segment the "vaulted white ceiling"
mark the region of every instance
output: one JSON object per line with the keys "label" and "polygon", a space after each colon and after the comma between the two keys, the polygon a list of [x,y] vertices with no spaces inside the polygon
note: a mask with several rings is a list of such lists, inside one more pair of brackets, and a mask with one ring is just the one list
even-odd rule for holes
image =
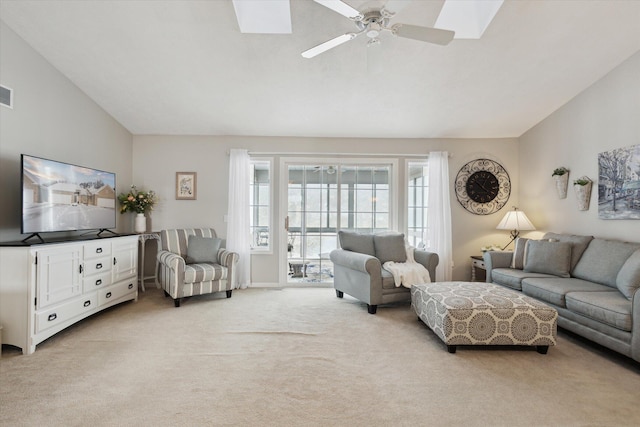
{"label": "vaulted white ceiling", "polygon": [[[331,38],[355,29],[353,22],[310,0],[291,0],[292,34],[240,34],[231,0],[187,1],[30,1],[0,0],[0,18],[133,134],[236,135],[356,137],[461,138],[518,137],[640,49],[640,0],[506,1],[480,40],[454,40],[446,47],[383,35],[378,50],[366,49],[366,37],[356,39],[309,60],[302,58],[300,52]],[[394,18],[395,22],[433,27],[443,2],[439,0],[413,0]],[[361,10],[370,1],[346,0],[352,6]]]}

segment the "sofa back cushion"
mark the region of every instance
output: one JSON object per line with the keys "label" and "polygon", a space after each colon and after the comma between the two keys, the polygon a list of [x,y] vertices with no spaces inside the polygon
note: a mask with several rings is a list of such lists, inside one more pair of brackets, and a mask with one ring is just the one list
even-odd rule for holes
{"label": "sofa back cushion", "polygon": [[527,243],[526,256],[524,267],[525,272],[550,274],[561,277],[570,277],[571,249],[571,244],[564,242],[553,242],[546,240],[529,240]]}
{"label": "sofa back cushion", "polygon": [[640,249],[634,252],[625,262],[617,275],[616,282],[617,287],[624,296],[631,300],[633,295],[640,286]]}
{"label": "sofa back cushion", "polygon": [[186,259],[189,237],[192,235],[200,237],[217,237],[215,230],[210,228],[197,228],[195,229],[172,229],[162,230],[160,234],[161,240],[161,245],[162,249],[179,255]]}
{"label": "sofa back cushion", "polygon": [[397,262],[406,262],[407,258],[406,253],[406,249],[404,239],[404,234],[397,234],[378,234],[373,236],[376,256],[380,261],[383,264],[390,261]]}
{"label": "sofa back cushion", "polygon": [[374,239],[372,234],[364,234],[353,232],[343,231],[339,231],[338,236],[341,248],[349,251],[366,254],[372,256],[376,256],[376,253],[374,245]]}
{"label": "sofa back cushion", "polygon": [[568,235],[549,232],[544,235],[542,239],[561,242],[565,242],[571,244],[571,267],[570,271],[574,271],[573,270],[581,258],[584,252],[594,237],[592,236]]}
{"label": "sofa back cushion", "polygon": [[617,288],[616,280],[619,272],[631,254],[640,248],[640,244],[609,240],[596,238],[592,240],[574,269],[572,275],[577,278],[591,281],[612,287]]}

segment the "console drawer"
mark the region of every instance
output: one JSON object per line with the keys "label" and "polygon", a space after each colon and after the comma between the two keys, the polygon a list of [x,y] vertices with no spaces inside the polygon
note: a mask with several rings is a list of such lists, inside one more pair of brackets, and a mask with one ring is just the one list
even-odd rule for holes
{"label": "console drawer", "polygon": [[102,288],[109,286],[112,282],[112,278],[110,270],[100,274],[93,275],[89,277],[85,277],[83,280],[83,292],[90,292]]}
{"label": "console drawer", "polygon": [[36,333],[40,332],[72,319],[81,314],[97,307],[97,293],[92,293],[90,294],[84,295],[80,298],[58,305],[58,306],[36,312]]}
{"label": "console drawer", "polygon": [[99,273],[110,272],[113,260],[112,260],[111,256],[107,256],[84,261],[84,269],[83,273],[84,277],[91,276]]}
{"label": "console drawer", "polygon": [[108,288],[98,290],[98,305],[101,306],[107,304],[124,296],[130,294],[137,292],[136,279],[135,280],[122,282],[116,285],[111,286]]}
{"label": "console drawer", "polygon": [[105,256],[111,256],[111,243],[103,241],[96,241],[83,244],[84,250],[84,260]]}

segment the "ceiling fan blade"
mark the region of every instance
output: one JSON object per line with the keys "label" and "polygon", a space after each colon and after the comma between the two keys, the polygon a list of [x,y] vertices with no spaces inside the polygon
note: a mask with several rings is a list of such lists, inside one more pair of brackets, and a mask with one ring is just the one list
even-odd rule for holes
{"label": "ceiling fan blade", "polygon": [[455,35],[454,31],[411,25],[403,24],[397,24],[392,27],[392,33],[397,36],[441,45],[446,45],[450,43]]}
{"label": "ceiling fan blade", "polygon": [[346,17],[352,20],[357,21],[363,19],[364,15],[354,8],[340,0],[313,0],[316,2]]}
{"label": "ceiling fan blade", "polygon": [[328,50],[338,46],[346,42],[351,40],[356,37],[360,33],[346,33],[342,35],[327,41],[305,51],[301,55],[306,59],[312,58]]}

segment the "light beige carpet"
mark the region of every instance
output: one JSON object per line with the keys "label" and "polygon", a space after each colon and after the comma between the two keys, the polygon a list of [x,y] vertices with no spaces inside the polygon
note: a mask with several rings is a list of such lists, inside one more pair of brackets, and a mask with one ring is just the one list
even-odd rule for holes
{"label": "light beige carpet", "polygon": [[139,301],[123,304],[85,320],[39,345],[34,355],[24,356],[6,345],[0,363],[0,426],[197,426],[201,425],[278,426],[635,426],[640,424],[640,365],[561,331],[557,345],[541,356],[535,350],[459,348],[456,354],[450,354],[436,336],[419,320],[407,304],[379,307],[376,315],[368,315],[365,305],[351,298],[337,299],[333,289],[323,288],[273,290],[265,289],[236,290],[230,300],[221,295],[190,298],[178,308],[155,287],[140,295]]}

